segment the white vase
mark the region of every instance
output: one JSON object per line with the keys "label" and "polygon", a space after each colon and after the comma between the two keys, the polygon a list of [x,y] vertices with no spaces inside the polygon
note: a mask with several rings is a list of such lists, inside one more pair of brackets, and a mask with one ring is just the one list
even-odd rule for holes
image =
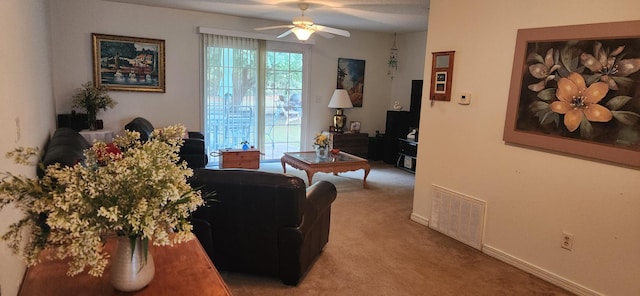
{"label": "white vase", "polygon": [[146,256],[140,238],[136,239],[135,248],[132,255],[131,243],[129,237],[118,237],[116,252],[111,256],[110,282],[113,287],[117,290],[125,292],[130,292],[139,290],[147,286],[154,276],[155,272],[155,268],[152,254],[147,250]]}

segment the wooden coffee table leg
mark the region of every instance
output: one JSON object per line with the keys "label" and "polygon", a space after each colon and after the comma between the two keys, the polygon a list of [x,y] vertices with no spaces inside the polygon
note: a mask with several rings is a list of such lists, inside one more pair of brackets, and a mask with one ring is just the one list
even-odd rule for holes
{"label": "wooden coffee table leg", "polygon": [[305,170],[306,173],[308,178],[308,185],[310,186],[312,185],[312,181],[313,175],[316,173],[313,171],[309,170]]}
{"label": "wooden coffee table leg", "polygon": [[367,177],[370,171],[370,168],[368,167],[363,169],[365,170],[363,181],[363,188],[369,189],[368,188],[368,186],[366,182]]}
{"label": "wooden coffee table leg", "polygon": [[286,173],[286,163],[285,161],[281,159],[281,163],[283,168],[283,173]]}

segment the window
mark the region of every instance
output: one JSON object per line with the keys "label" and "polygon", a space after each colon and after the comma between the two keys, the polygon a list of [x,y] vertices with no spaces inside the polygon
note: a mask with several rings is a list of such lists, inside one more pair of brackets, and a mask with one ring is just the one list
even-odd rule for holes
{"label": "window", "polygon": [[[304,103],[304,53],[300,45],[271,42],[246,38],[203,34],[204,52],[204,128],[206,151],[215,152],[221,149],[239,149],[242,142],[247,141],[262,152],[265,160],[279,160],[283,152],[300,150]],[[213,165],[218,162],[217,158],[209,159]]]}
{"label": "window", "polygon": [[265,143],[263,151],[267,160],[281,159],[283,152],[294,151],[300,151],[301,126],[303,114],[302,102],[303,80],[303,54],[298,52],[290,52],[269,50],[266,55],[265,104],[266,108],[265,125]]}

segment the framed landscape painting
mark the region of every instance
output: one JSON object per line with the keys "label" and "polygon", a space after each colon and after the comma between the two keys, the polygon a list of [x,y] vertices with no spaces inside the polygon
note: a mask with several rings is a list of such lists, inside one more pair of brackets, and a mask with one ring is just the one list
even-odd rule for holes
{"label": "framed landscape painting", "polygon": [[164,40],[144,38],[97,34],[92,34],[93,48],[94,81],[97,86],[105,86],[110,90],[157,92],[165,92],[165,44]]}
{"label": "framed landscape painting", "polygon": [[527,29],[518,29],[503,139],[508,143],[523,145],[610,162],[632,167],[640,167],[640,21],[623,22]]}

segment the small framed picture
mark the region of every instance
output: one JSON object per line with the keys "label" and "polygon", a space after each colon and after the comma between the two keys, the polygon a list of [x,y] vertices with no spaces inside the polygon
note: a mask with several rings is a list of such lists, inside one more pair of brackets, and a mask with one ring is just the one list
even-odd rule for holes
{"label": "small framed picture", "polygon": [[359,133],[360,131],[361,125],[360,121],[351,121],[350,124],[350,131],[355,133]]}

